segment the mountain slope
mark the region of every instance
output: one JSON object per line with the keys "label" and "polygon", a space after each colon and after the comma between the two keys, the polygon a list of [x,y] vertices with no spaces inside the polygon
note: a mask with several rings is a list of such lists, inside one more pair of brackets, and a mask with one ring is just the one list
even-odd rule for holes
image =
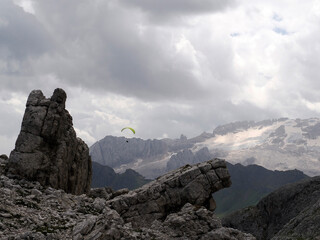
{"label": "mountain slope", "polygon": [[129,190],[135,189],[151,181],[151,180],[146,179],[138,173],[133,170],[129,169],[127,169],[124,173],[120,174],[116,173],[115,172],[111,167],[105,166],[102,165],[93,161],[92,164],[92,182],[91,187],[93,188],[104,187],[110,187],[115,190],[126,188],[131,189]]}
{"label": "mountain slope", "polygon": [[238,211],[223,218],[223,226],[233,227],[243,231],[251,233],[259,239],[318,239],[320,235],[320,206],[319,202],[320,196],[320,176],[303,180],[300,182],[284,186],[265,197],[255,206],[249,207]]}
{"label": "mountain slope", "polygon": [[[310,176],[320,175],[320,119],[316,118],[304,119],[290,119],[283,118],[279,119],[267,120],[258,122],[250,121],[235,122],[220,126],[214,129],[212,133],[203,133],[196,137],[188,139],[183,135],[178,139],[145,140],[134,138],[127,142],[125,138],[108,136],[94,144],[89,150],[93,160],[101,164],[111,166],[117,172],[124,172],[128,167],[148,178],[155,178],[178,166],[185,164],[191,164],[195,161],[194,156],[203,149],[207,148],[209,153],[205,157],[196,159],[199,161],[205,161],[215,157],[223,158],[232,164],[240,163],[244,165],[255,164],[259,165],[271,170],[287,170],[298,169]],[[182,153],[187,154],[189,157],[181,159]]]}
{"label": "mountain slope", "polygon": [[228,189],[224,189],[214,194],[214,198],[217,204],[216,214],[224,215],[248,206],[256,204],[260,200],[269,193],[286,184],[296,182],[309,177],[298,170],[282,171],[272,171],[257,165],[244,166],[240,164],[233,165],[227,162],[228,169],[231,176],[232,184]]}

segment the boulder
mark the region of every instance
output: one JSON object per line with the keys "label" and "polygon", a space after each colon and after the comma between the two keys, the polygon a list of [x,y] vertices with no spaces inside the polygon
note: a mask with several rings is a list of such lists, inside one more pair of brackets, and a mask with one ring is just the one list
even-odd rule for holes
{"label": "boulder", "polygon": [[20,133],[16,141],[15,148],[10,155],[7,170],[7,175],[34,181],[38,181],[40,184],[63,190],[69,193],[80,194],[88,192],[90,188],[92,171],[91,160],[88,147],[80,138],[77,138],[76,133],[73,127],[72,118],[68,111],[64,108],[67,96],[64,90],[57,88],[50,99],[47,99],[40,90],[35,90],[30,93],[27,102]]}
{"label": "boulder", "polygon": [[137,226],[149,226],[152,221],[161,219],[165,219],[168,214],[178,211],[187,203],[197,206],[203,206],[212,211],[215,209],[215,202],[212,198],[212,193],[231,185],[230,176],[226,167],[226,161],[218,159],[214,159],[209,161],[191,166],[187,165],[176,170],[168,173],[145,185],[138,189],[118,196],[108,201],[108,206],[112,209],[116,210],[126,222],[131,222]]}

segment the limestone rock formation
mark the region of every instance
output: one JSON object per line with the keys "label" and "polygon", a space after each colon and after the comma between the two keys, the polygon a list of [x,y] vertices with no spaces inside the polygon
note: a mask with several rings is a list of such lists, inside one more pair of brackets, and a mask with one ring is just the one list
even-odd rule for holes
{"label": "limestone rock formation", "polygon": [[[0,175],[0,239],[37,239],[41,240],[50,239],[99,240],[109,239],[132,240],[166,240],[170,239],[189,240],[222,239],[245,240],[254,240],[255,238],[250,234],[243,233],[235,229],[223,227],[214,213],[201,205],[207,201],[211,192],[230,185],[230,177],[225,166],[225,162],[221,160],[214,160],[194,166],[186,166],[168,174],[156,180],[145,187],[132,192],[125,189],[119,190],[115,192],[111,189],[105,188],[92,189],[88,195],[83,194],[76,196],[65,192],[41,185],[37,182],[28,181],[24,179],[10,178],[4,175]],[[159,202],[159,206],[168,207],[168,212],[164,213],[160,211],[149,212],[154,206],[154,201],[160,197],[163,202]],[[141,220],[136,217],[129,218],[124,216],[125,213],[134,212],[135,205],[138,210],[145,207],[146,213],[139,211]],[[123,203],[131,204],[126,212],[122,212]],[[135,195],[139,202],[134,205],[131,201]],[[180,202],[175,201],[174,197],[180,197]],[[176,196],[171,195],[177,190]],[[147,218],[151,222],[144,222]],[[144,219],[144,214],[149,217]]]}
{"label": "limestone rock formation", "polygon": [[151,227],[157,234],[162,239],[190,239],[199,240],[217,239],[240,240],[252,240],[256,239],[250,234],[247,234],[235,229],[223,227],[219,218],[214,215],[213,212],[203,207],[196,207],[187,202],[179,212],[170,214],[166,218],[163,222],[158,221],[154,221]]}
{"label": "limestone rock formation", "polygon": [[54,92],[51,98],[47,99],[40,90],[35,90],[31,92],[28,98],[20,132],[15,145],[15,149],[10,154],[7,172],[8,176],[13,175],[32,181],[37,181],[43,185],[54,187],[52,188],[62,189],[67,192],[75,194],[81,194],[89,191],[90,187],[92,171],[91,160],[88,147],[81,139],[76,137],[75,131],[73,128],[72,117],[65,108],[65,104],[67,96],[64,90],[57,88]]}
{"label": "limestone rock formation", "polygon": [[149,225],[153,220],[165,219],[169,213],[179,211],[187,202],[197,206],[205,206],[211,210],[215,210],[215,202],[212,197],[212,193],[231,185],[230,176],[226,167],[225,160],[215,159],[206,162],[191,166],[187,165],[158,178],[150,183],[145,185],[138,189],[117,197],[108,202],[109,207],[116,210],[126,222],[132,222],[134,225],[143,226]]}
{"label": "limestone rock formation", "polygon": [[160,156],[168,151],[168,147],[165,143],[160,140],[155,139],[151,140],[144,140],[137,138],[132,138],[127,143],[127,139],[123,137],[106,136],[106,137],[97,142],[90,147],[90,153],[95,162],[97,162],[103,165],[107,165],[113,168],[119,167],[119,166],[130,163],[134,159],[148,159],[149,161],[158,156]]}

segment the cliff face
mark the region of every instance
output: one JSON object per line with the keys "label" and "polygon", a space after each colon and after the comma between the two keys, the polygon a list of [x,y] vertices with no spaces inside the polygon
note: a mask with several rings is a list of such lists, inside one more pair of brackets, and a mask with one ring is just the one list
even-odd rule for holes
{"label": "cliff face", "polygon": [[41,184],[64,190],[71,193],[80,194],[90,191],[91,175],[91,160],[88,147],[81,139],[76,137],[75,129],[73,129],[72,118],[65,108],[66,94],[62,89],[56,89],[50,99],[45,98],[43,94],[40,90],[35,90],[31,92],[28,98],[20,132],[15,145],[15,149],[11,152],[7,169],[7,174],[33,181],[37,181]]}
{"label": "cliff face", "polygon": [[97,142],[90,147],[90,153],[93,159],[100,164],[109,166],[113,168],[118,167],[121,165],[129,163],[138,158],[146,159],[155,157],[160,156],[168,151],[168,147],[165,143],[160,140],[144,140],[136,138],[132,138],[127,143],[127,139],[123,137],[106,136],[105,138]]}

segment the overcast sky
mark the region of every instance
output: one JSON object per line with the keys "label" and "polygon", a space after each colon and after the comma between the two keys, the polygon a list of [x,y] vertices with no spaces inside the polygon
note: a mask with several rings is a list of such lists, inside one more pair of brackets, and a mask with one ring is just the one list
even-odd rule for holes
{"label": "overcast sky", "polygon": [[178,138],[182,132],[188,137],[194,137],[205,131],[210,133],[218,125],[241,120],[259,120],[282,117],[297,118],[319,117],[320,109],[320,1],[315,0],[174,0],[0,0],[0,107],[1,111],[0,126],[0,153],[10,154],[19,132],[28,94],[34,89],[40,89],[49,98],[56,87],[62,88],[68,93],[67,108],[73,117],[74,126],[78,135],[90,145],[107,135],[122,136],[121,128],[127,126],[135,128],[136,136],[144,139],[169,137]]}

